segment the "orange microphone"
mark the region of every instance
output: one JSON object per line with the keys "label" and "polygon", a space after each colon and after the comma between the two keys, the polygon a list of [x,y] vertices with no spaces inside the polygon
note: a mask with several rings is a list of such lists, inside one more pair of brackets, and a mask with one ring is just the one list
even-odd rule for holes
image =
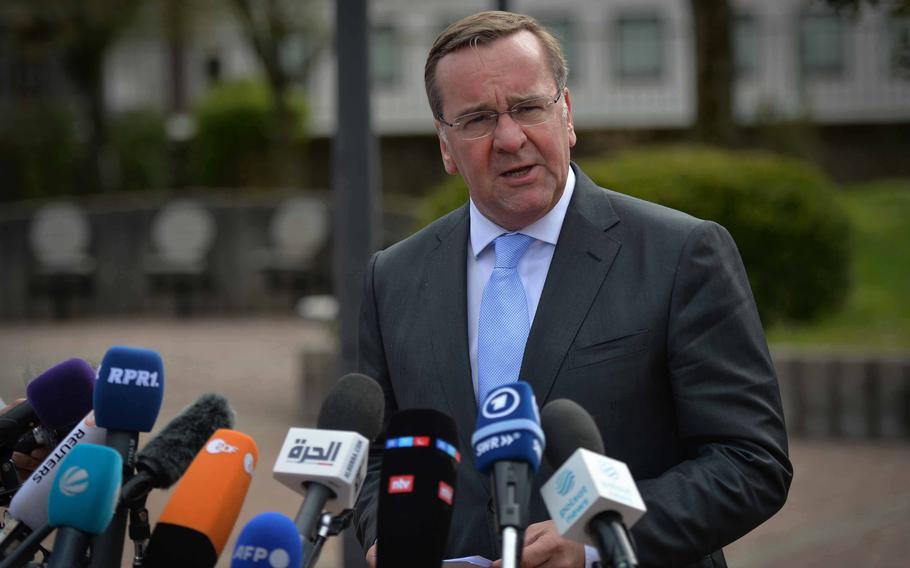
{"label": "orange microphone", "polygon": [[143,564],[150,568],[173,568],[177,566],[214,567],[225,545],[242,507],[258,458],[258,450],[252,438],[234,430],[220,429],[215,432],[195,458],[178,484],[166,505],[151,536]]}

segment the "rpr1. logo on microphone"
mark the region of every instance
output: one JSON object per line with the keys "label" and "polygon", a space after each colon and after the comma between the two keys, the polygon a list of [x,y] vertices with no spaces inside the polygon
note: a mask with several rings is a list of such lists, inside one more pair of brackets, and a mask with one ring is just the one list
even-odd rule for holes
{"label": "rpr1. logo on microphone", "polygon": [[108,383],[125,385],[136,384],[134,386],[155,388],[161,387],[158,381],[158,371],[152,372],[142,369],[127,369],[116,367],[110,367],[106,380]]}
{"label": "rpr1. logo on microphone", "polygon": [[488,397],[482,408],[482,413],[485,418],[490,419],[497,419],[509,415],[517,409],[520,403],[520,394],[513,388],[508,386],[504,386],[493,391]]}

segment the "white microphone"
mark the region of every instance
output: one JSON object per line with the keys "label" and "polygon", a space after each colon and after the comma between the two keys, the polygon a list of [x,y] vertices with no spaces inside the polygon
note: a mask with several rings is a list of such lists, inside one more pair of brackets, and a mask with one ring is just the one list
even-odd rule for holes
{"label": "white microphone", "polygon": [[353,508],[366,476],[370,443],[378,434],[382,426],[384,410],[384,397],[381,387],[371,378],[361,374],[352,373],[341,377],[321,406],[316,429],[304,428],[290,428],[273,469],[273,478],[305,497],[295,520],[304,545],[304,566],[311,566],[315,561],[328,533],[318,527],[325,511],[334,516]]}
{"label": "white microphone", "polygon": [[541,496],[560,535],[580,543],[597,547],[606,565],[617,567],[636,567],[638,561],[627,531],[646,513],[646,508],[629,469],[625,463],[603,455],[603,443],[594,421],[580,405],[565,399],[549,402],[541,412],[543,427],[549,442],[546,453],[551,465],[562,464],[541,487]]}

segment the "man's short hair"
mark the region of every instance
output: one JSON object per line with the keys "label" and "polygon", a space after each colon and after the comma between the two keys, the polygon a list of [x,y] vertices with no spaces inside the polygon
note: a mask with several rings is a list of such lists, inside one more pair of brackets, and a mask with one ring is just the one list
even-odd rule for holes
{"label": "man's short hair", "polygon": [[435,73],[439,60],[447,54],[469,46],[474,47],[488,44],[523,30],[527,30],[536,36],[543,47],[549,63],[557,89],[562,89],[566,83],[568,72],[568,67],[559,42],[551,33],[536,20],[530,16],[501,11],[484,11],[467,17],[449,26],[438,36],[429,52],[425,66],[425,86],[430,106],[435,119],[442,116],[442,95],[437,88]]}

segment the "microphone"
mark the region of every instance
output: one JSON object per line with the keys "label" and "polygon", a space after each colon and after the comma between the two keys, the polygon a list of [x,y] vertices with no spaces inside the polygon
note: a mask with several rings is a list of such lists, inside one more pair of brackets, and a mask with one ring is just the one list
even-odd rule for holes
{"label": "microphone", "polygon": [[201,568],[214,566],[226,543],[245,499],[258,458],[258,450],[252,438],[238,431],[220,429],[215,432],[195,458],[176,486],[162,513],[149,541],[144,563],[148,568],[173,568],[179,566]]}
{"label": "microphone", "polygon": [[604,456],[602,439],[593,418],[576,402],[560,398],[547,404],[542,411],[544,429],[550,440],[547,450],[547,460],[554,466],[562,464],[541,487],[541,495],[560,535],[580,543],[596,546],[606,564],[615,567],[637,567],[638,561],[627,530],[647,511],[626,463]]}
{"label": "microphone", "polygon": [[275,512],[266,512],[256,516],[245,525],[238,537],[231,563],[231,568],[247,568],[300,567],[302,558],[302,541],[294,522],[286,516]]}
{"label": "microphone", "polygon": [[296,518],[296,524],[308,551],[304,555],[305,562],[315,561],[312,552],[319,549],[313,545],[320,541],[317,531],[323,511],[336,515],[353,508],[366,474],[369,444],[381,431],[384,409],[384,396],[381,388],[372,378],[353,372],[340,378],[321,405],[316,428],[293,428],[289,430],[273,469],[273,478],[305,497]]}
{"label": "microphone", "polygon": [[[97,425],[107,429],[106,445],[119,453],[123,460],[123,479],[128,480],[133,476],[139,432],[150,432],[159,413],[163,397],[164,383],[163,363],[158,353],[148,349],[120,346],[113,346],[106,352],[99,369],[94,391],[94,408]],[[120,566],[124,543],[128,511],[120,506],[106,531],[94,540],[91,568],[116,568]]]}
{"label": "microphone", "polygon": [[89,414],[73,428],[33,472],[27,481],[25,481],[11,502],[8,510],[13,517],[32,530],[48,523],[48,500],[51,489],[60,469],[59,465],[74,448],[84,444],[103,445],[106,439],[106,430],[95,425],[93,415]]}
{"label": "microphone", "polygon": [[119,453],[108,447],[91,444],[81,444],[72,449],[69,455],[61,464],[61,472],[54,481],[48,500],[48,520],[50,525],[57,528],[53,551],[47,568],[69,568],[82,565],[90,542],[90,536],[102,533],[112,519],[122,476],[122,459]]}
{"label": "microphone", "polygon": [[380,476],[378,507],[377,564],[380,568],[404,566],[441,566],[451,521],[456,489],[456,470],[461,458],[457,444],[458,436],[456,426],[452,418],[438,411],[430,409],[409,409],[398,412],[391,417],[387,431]]}
{"label": "microphone", "polygon": [[[24,482],[10,503],[8,513],[18,522],[6,536],[0,545],[0,557],[6,558],[11,546],[15,545],[19,557],[24,558],[37,550],[37,546],[49,532],[48,517],[48,503],[51,489],[60,470],[60,464],[77,445],[89,444],[103,445],[106,437],[106,430],[95,425],[93,414],[89,414],[75,426],[32,473],[28,480]],[[39,529],[47,532],[43,534],[32,532]]]}
{"label": "microphone", "polygon": [[225,397],[210,392],[201,396],[193,403],[185,408],[173,419],[139,452],[136,462],[137,473],[123,484],[120,495],[120,502],[126,504],[135,502],[147,496],[152,489],[165,489],[170,487],[181,477],[197,454],[216,430],[232,428],[234,423],[234,413]]}
{"label": "microphone", "polygon": [[481,406],[472,442],[475,458],[475,466],[480,472],[490,474],[498,526],[502,536],[502,558],[504,568],[510,568],[520,565],[523,534],[529,520],[532,479],[539,467],[545,444],[545,437],[541,428],[536,400],[530,385],[522,381],[517,381],[491,391]]}
{"label": "microphone", "polygon": [[26,388],[26,400],[12,407],[0,417],[0,447],[10,448],[15,446],[20,437],[39,424],[46,428],[55,429],[69,428],[92,410],[92,395],[95,379],[95,372],[85,360],[73,358],[64,361],[47,370],[30,382]]}

